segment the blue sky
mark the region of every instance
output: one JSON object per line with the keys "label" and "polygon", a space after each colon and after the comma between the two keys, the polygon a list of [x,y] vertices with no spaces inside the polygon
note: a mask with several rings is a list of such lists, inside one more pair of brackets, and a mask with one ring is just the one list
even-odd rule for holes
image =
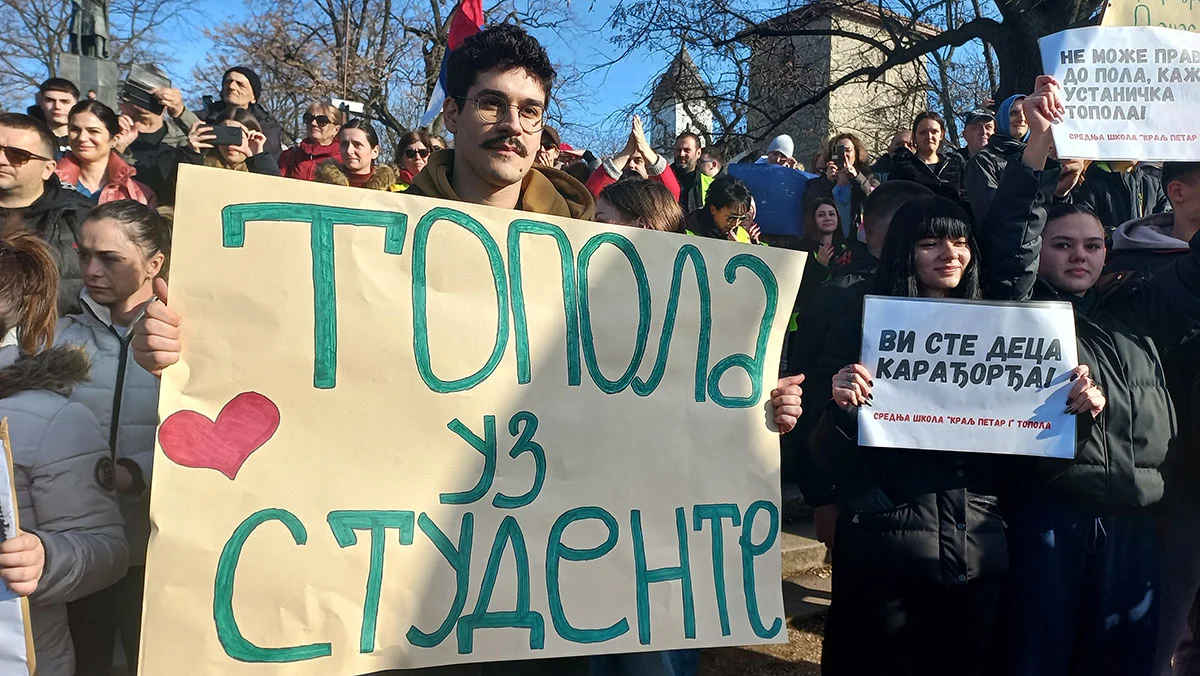
{"label": "blue sky", "polygon": [[[581,125],[599,126],[614,112],[638,100],[650,79],[665,69],[668,59],[666,55],[652,54],[645,50],[638,50],[616,66],[588,75],[584,80],[584,86],[593,93],[585,105],[576,105],[565,112],[571,121]],[[549,31],[535,32],[556,63],[572,63],[581,68],[602,63],[617,49],[604,38],[608,31],[603,27],[616,0],[574,0],[575,11],[581,25],[577,33],[562,36]],[[198,15],[193,21],[195,27],[187,30],[187,34],[176,42],[181,45],[176,62],[169,67],[176,80],[185,90],[185,95],[197,97],[205,92],[191,90],[190,74],[194,66],[207,60],[211,45],[199,30],[245,14],[244,4],[237,0],[197,0],[195,5]],[[564,135],[564,141],[571,142],[569,133]]]}

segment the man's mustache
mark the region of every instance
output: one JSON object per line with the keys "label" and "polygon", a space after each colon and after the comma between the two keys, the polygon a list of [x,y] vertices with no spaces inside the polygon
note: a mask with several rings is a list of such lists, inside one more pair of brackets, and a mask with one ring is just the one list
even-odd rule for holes
{"label": "man's mustache", "polygon": [[517,137],[497,137],[481,143],[481,147],[485,149],[497,150],[504,149],[511,150],[523,158],[528,156],[529,152],[526,146]]}

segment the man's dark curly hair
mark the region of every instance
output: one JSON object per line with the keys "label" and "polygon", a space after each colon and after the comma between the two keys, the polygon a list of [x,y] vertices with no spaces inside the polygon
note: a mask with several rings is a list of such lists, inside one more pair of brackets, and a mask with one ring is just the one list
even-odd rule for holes
{"label": "man's dark curly hair", "polygon": [[548,103],[556,73],[546,51],[537,40],[516,25],[501,24],[489,27],[463,41],[459,48],[452,52],[447,65],[447,95],[456,101],[460,107],[464,106],[467,93],[479,74],[494,69],[505,71],[521,68],[542,85]]}

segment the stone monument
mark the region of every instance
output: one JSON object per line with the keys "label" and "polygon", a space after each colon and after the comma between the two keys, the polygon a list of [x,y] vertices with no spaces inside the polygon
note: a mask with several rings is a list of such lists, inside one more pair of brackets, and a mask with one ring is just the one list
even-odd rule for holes
{"label": "stone monument", "polygon": [[89,91],[95,91],[97,99],[116,110],[117,104],[117,93],[119,84],[116,64],[110,59],[108,2],[104,0],[71,0],[72,12],[69,25],[68,52],[59,55],[58,76],[75,82],[81,93],[81,98],[87,97]]}

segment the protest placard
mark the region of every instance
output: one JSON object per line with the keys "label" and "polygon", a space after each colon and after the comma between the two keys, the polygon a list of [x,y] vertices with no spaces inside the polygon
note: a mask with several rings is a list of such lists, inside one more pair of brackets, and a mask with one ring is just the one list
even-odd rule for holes
{"label": "protest placard", "polygon": [[862,362],[874,379],[872,406],[859,410],[859,439],[866,446],[1011,454],[1065,458],[1074,458],[1075,419],[1066,412],[1071,372],[1077,364],[1073,309],[1066,303],[996,303],[868,296],[864,306]]}
{"label": "protest placard", "polygon": [[754,197],[757,212],[756,221],[763,234],[800,236],[803,231],[803,205],[808,181],[816,175],[773,164],[733,163],[727,169],[729,175],[746,183]]}
{"label": "protest placard", "polygon": [[1109,0],[1100,25],[1107,26],[1154,26],[1196,32],[1200,21],[1200,8],[1195,0]]}
{"label": "protest placard", "polygon": [[140,674],[362,674],[391,668],[786,641],[780,585],[778,438],[768,409],[784,332],[804,263],[798,253],[401,195],[184,166],[178,191],[170,302],[184,316],[182,360],[163,376]]}
{"label": "protest placard", "polygon": [[[0,675],[27,676],[35,672],[35,660],[29,616],[28,600],[15,594],[5,584],[0,584]],[[16,537],[19,530],[19,513],[16,501],[16,493],[7,419],[0,420],[0,501],[0,542]]]}
{"label": "protest placard", "polygon": [[1066,112],[1063,120],[1052,129],[1058,155],[1067,158],[1105,160],[1179,161],[1200,160],[1200,125],[1195,110],[1200,101],[1200,34],[1157,27],[1092,27],[1063,31],[1039,40],[1044,71],[1055,76],[1062,86]]}

